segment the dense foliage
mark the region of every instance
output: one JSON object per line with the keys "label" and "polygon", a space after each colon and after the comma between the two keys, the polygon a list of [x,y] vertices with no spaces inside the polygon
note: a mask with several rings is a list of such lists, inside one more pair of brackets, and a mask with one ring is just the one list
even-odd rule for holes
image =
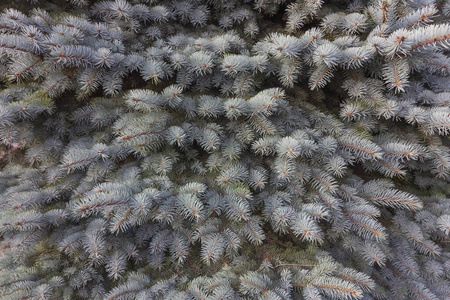
{"label": "dense foliage", "polygon": [[450,153],[448,136],[450,132],[450,0],[359,0],[349,1],[295,0],[198,0],[176,1],[138,0],[25,0],[1,2],[0,36],[0,299],[450,299]]}

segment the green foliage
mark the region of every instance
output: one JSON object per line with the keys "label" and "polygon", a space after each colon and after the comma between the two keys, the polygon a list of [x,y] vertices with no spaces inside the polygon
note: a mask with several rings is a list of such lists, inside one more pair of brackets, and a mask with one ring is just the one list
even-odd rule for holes
{"label": "green foliage", "polygon": [[0,299],[448,299],[450,294],[450,184],[450,94],[449,23],[449,2],[375,0],[365,1],[260,0],[256,1],[56,0],[2,1],[0,19]]}

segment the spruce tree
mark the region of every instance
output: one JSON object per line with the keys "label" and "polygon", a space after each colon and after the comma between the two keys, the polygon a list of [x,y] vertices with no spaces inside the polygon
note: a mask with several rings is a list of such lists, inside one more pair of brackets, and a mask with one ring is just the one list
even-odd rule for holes
{"label": "spruce tree", "polygon": [[0,299],[267,299],[450,299],[450,56],[450,0],[242,0],[2,0],[0,7]]}

